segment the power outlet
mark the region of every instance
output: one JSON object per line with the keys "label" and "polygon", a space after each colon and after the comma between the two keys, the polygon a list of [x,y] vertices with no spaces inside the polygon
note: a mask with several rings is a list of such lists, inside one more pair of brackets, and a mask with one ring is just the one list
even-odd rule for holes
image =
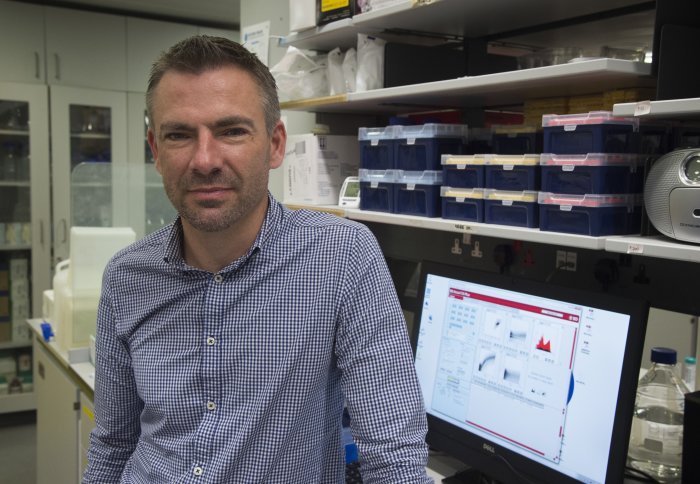
{"label": "power outlet", "polygon": [[556,259],[555,268],[558,270],[563,270],[575,272],[577,269],[577,253],[561,250],[557,250],[556,255]]}

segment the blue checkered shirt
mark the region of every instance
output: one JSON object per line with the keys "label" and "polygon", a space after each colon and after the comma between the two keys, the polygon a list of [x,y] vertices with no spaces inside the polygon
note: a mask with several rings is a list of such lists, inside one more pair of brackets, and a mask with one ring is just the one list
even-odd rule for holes
{"label": "blue checkered shirt", "polygon": [[95,404],[96,429],[92,432],[88,466],[83,483],[344,483],[344,462],[340,423],[345,402],[350,413],[352,433],[359,449],[363,479],[367,483],[427,483],[426,419],[402,312],[382,254],[372,233],[360,224],[318,212],[288,210],[270,197],[270,205],[261,230],[249,252],[215,274],[189,267],[182,258],[180,221],[140,240],[114,256],[105,271],[97,322]]}

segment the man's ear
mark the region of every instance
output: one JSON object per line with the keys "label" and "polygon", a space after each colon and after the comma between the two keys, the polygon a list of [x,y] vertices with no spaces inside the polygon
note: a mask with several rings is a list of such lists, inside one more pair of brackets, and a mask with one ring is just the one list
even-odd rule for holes
{"label": "man's ear", "polygon": [[287,135],[284,123],[279,119],[272,132],[270,140],[270,168],[273,169],[280,167],[284,159]]}
{"label": "man's ear", "polygon": [[149,127],[147,131],[147,140],[152,154],[155,161],[155,166],[158,172],[162,174],[161,172],[161,168],[158,155],[158,148],[155,134],[153,129]]}

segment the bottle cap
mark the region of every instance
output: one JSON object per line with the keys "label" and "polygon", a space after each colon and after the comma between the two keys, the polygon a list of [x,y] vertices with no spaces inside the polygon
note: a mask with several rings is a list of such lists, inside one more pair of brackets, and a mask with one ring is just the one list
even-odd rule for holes
{"label": "bottle cap", "polygon": [[693,365],[696,364],[696,358],[691,356],[686,356],[684,360],[685,363]]}
{"label": "bottle cap", "polygon": [[660,347],[653,347],[651,350],[651,361],[655,363],[667,364],[671,365],[676,364],[677,360],[677,354],[676,350],[670,348]]}

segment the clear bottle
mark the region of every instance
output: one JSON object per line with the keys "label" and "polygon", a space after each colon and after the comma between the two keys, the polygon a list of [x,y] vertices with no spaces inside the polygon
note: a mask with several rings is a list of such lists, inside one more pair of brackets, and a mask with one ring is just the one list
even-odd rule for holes
{"label": "clear bottle", "polygon": [[687,386],[690,391],[695,391],[696,377],[696,358],[691,356],[686,356],[683,363],[682,372],[682,378],[684,382]]}
{"label": "clear bottle", "polygon": [[678,375],[676,368],[677,356],[676,351],[669,348],[656,347],[651,350],[652,366],[638,382],[637,393],[628,453],[628,464],[632,467],[647,473],[661,482],[679,482],[681,474],[683,427],[684,396],[689,390]]}

